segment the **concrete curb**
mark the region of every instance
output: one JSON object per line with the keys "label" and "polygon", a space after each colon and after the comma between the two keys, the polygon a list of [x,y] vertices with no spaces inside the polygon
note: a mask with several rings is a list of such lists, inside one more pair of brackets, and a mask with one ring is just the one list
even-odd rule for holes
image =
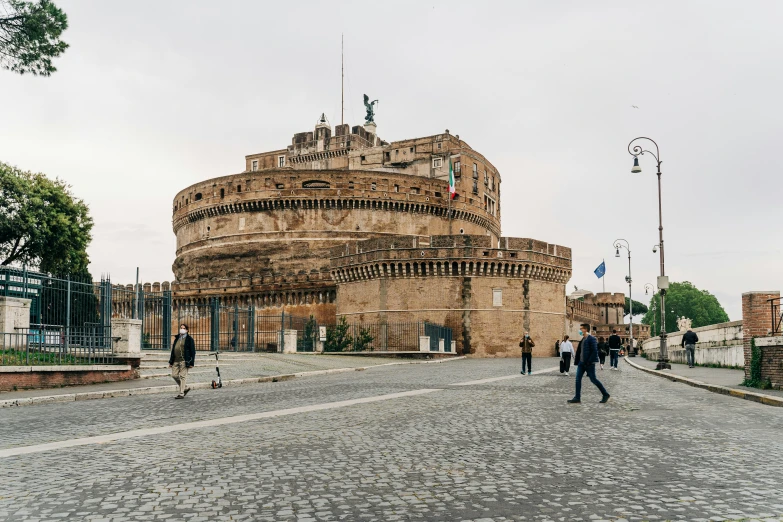
{"label": "concrete curb", "polygon": [[[138,388],[64,394],[45,396],[0,400],[0,408],[14,407],[31,405],[70,402],[141,395],[176,392],[177,385],[168,385],[166,386],[155,386]],[[296,378],[345,373],[355,371],[363,371],[380,367],[411,364],[437,364],[466,358],[465,355],[453,358],[422,361],[403,361],[363,367],[341,368],[309,371],[278,375],[227,380],[222,382],[224,387],[230,387],[248,384],[275,382],[280,382]],[[194,390],[211,388],[211,382],[192,383],[189,387]]]}
{"label": "concrete curb", "polygon": [[657,370],[646,368],[628,360],[628,357],[624,357],[625,361],[633,367],[642,371],[665,378],[672,381],[682,383],[712,392],[752,401],[771,406],[783,407],[783,397],[772,396],[764,394],[737,389],[711,384],[677,375]]}

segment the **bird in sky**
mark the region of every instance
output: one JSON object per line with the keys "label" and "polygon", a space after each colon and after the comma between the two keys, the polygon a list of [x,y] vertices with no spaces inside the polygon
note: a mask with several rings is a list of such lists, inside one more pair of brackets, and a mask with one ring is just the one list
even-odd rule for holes
{"label": "bird in sky", "polygon": [[632,105],[632,108],[639,109],[639,107],[635,105]]}

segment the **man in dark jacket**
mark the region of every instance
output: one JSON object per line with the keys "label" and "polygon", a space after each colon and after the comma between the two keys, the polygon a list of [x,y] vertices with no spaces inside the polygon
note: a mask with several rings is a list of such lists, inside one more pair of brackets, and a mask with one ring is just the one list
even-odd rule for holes
{"label": "man in dark jacket", "polygon": [[682,338],[681,346],[685,348],[687,357],[687,360],[689,368],[693,368],[695,365],[695,345],[699,340],[697,335],[689,328]]}
{"label": "man in dark jacket", "polygon": [[618,367],[619,355],[622,344],[622,340],[617,334],[617,330],[613,329],[612,334],[608,339],[608,345],[610,357],[610,369],[613,370],[618,371]]}
{"label": "man in dark jacket", "polygon": [[531,374],[532,370],[532,348],[536,346],[528,332],[525,332],[519,344],[521,349],[522,363],[522,367],[521,374],[526,374],[526,364],[527,366],[527,375]]}
{"label": "man in dark jacket", "polygon": [[598,361],[598,350],[596,338],[590,334],[590,324],[582,324],[580,327],[580,334],[584,339],[582,343],[580,358],[577,369],[575,397],[566,402],[573,404],[576,403],[581,403],[581,385],[584,374],[587,373],[590,380],[601,391],[602,395],[601,403],[605,403],[609,400],[610,396],[601,382],[597,379],[596,374],[595,366]]}
{"label": "man in dark jacket", "polygon": [[183,399],[191,389],[186,387],[186,380],[189,368],[193,368],[195,361],[195,343],[192,337],[188,333],[188,327],[185,323],[180,325],[179,335],[174,338],[169,362],[169,366],[172,370],[172,377],[179,386],[179,392],[175,399]]}

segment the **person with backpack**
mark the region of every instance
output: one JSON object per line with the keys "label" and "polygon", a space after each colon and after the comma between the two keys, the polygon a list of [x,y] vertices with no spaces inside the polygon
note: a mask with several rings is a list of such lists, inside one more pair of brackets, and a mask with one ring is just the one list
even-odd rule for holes
{"label": "person with backpack", "polygon": [[521,374],[525,375],[526,371],[526,365],[527,367],[527,374],[530,375],[532,371],[532,348],[536,345],[533,341],[528,332],[525,332],[523,337],[520,341],[519,345],[521,349],[522,361],[522,367]]}
{"label": "person with backpack", "polygon": [[610,358],[610,369],[613,370],[618,371],[618,367],[619,355],[622,344],[622,340],[617,334],[617,330],[613,328],[611,335],[608,340],[608,346]]}
{"label": "person with backpack", "polygon": [[695,344],[699,342],[699,339],[696,333],[689,328],[683,336],[682,340],[681,345],[686,351],[687,361],[689,368],[695,368]]}
{"label": "person with backpack", "polygon": [[567,334],[559,345],[560,357],[560,373],[566,375],[564,376],[569,376],[569,373],[572,357],[574,354],[574,349],[572,344],[569,339]]}
{"label": "person with backpack", "polygon": [[600,369],[603,370],[606,357],[609,351],[608,349],[608,345],[603,337],[598,337],[598,348]]}

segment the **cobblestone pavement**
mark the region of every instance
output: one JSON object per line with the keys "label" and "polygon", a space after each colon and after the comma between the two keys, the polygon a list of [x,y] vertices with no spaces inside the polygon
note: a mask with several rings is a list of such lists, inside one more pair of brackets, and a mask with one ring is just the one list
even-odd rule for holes
{"label": "cobblestone pavement", "polygon": [[[705,383],[714,384],[731,388],[765,394],[779,396],[783,397],[783,391],[779,390],[763,390],[756,388],[752,388],[740,385],[744,379],[744,370],[740,370],[727,368],[715,368],[703,366],[697,366],[693,368],[688,368],[687,364],[671,363],[671,373],[677,375],[701,381]],[[648,360],[641,357],[636,357],[631,359],[635,363],[643,367],[654,369],[658,361]]]}
{"label": "cobblestone pavement", "polygon": [[[622,365],[620,371],[598,371],[613,399],[600,405],[598,391],[585,379],[582,405],[567,405],[575,380],[552,372],[520,377],[518,360],[466,360],[437,364],[376,367],[366,371],[190,393],[184,401],[158,395],[45,405],[0,411],[0,520],[211,520],[314,521],[326,520],[559,521],[585,520],[783,520],[783,462],[780,458],[783,410],[715,394],[668,381]],[[196,428],[106,442],[9,456],[21,447],[98,435],[285,409],[308,406],[307,411],[288,410],[285,415]],[[434,392],[316,410],[317,405],[427,389]],[[555,360],[535,359],[535,371],[554,366]],[[454,384],[506,376],[515,377],[460,386]]]}

